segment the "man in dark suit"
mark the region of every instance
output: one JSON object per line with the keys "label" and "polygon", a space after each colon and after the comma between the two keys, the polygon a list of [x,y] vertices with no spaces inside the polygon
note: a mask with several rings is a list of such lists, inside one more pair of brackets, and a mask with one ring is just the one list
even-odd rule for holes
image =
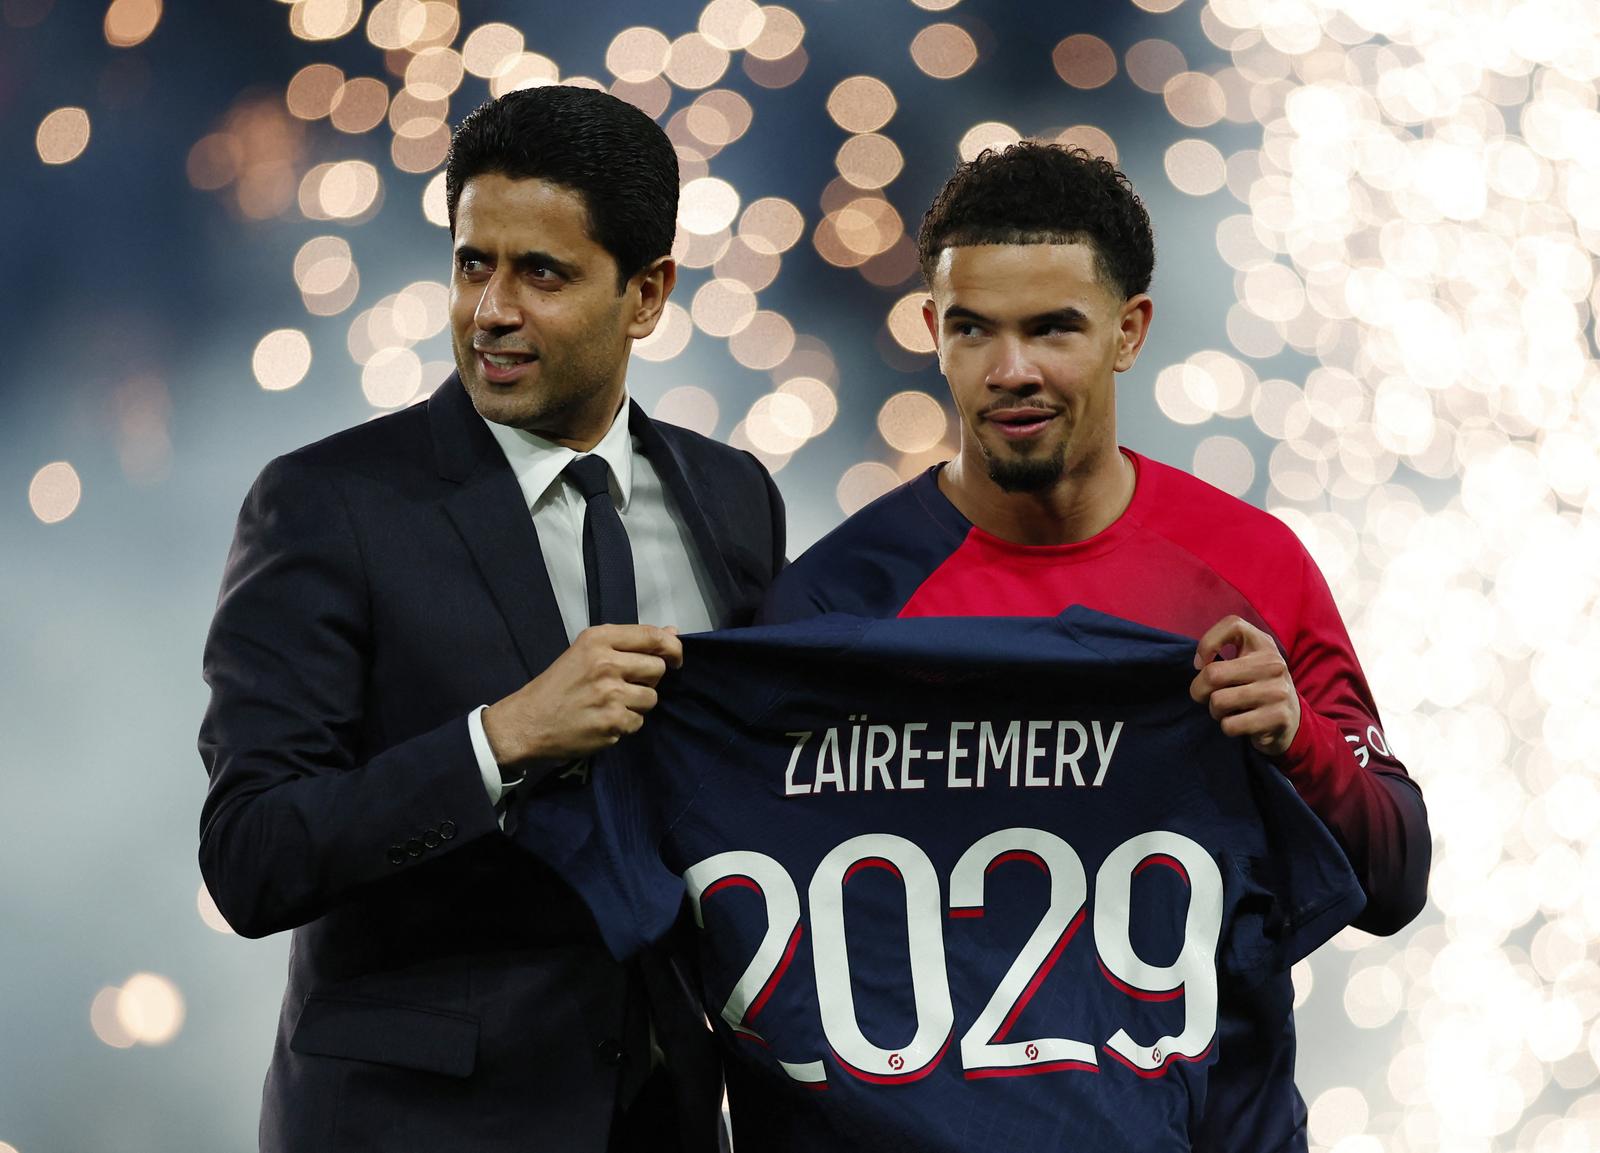
{"label": "man in dark suit", "polygon": [[783,561],[783,510],[770,477],[751,456],[648,418],[626,398],[630,344],[652,332],[675,281],[676,155],[661,130],[640,111],[595,90],[549,87],[510,94],[477,109],[456,131],[446,172],[452,236],[451,324],[458,370],[426,401],[270,462],[243,506],[204,660],[212,695],[199,740],[211,781],[202,816],[200,864],[218,907],[243,936],[294,930],[280,1029],[265,1086],[260,1136],[263,1151],[715,1149],[721,1088],[710,1036],[684,981],[665,960],[624,967],[611,960],[574,891],[507,838],[520,810],[553,789],[583,788],[585,757],[645,724],[658,678],[682,657],[676,632],[743,622]]}

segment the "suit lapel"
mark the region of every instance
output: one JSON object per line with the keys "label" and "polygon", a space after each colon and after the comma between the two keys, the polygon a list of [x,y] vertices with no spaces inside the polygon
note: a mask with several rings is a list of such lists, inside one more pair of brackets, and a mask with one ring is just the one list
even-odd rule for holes
{"label": "suit lapel", "polygon": [[[629,432],[636,437],[691,534],[704,570],[713,584],[714,620],[719,620],[738,604],[737,590],[706,509],[706,504],[718,501],[716,486],[707,484],[692,486],[686,478],[683,462],[655,424],[636,403],[630,402]],[[726,516],[718,517],[719,524],[725,522]]]}
{"label": "suit lapel", "polygon": [[472,405],[455,373],[427,401],[439,474],[457,486],[444,497],[444,507],[471,554],[502,615],[530,676],[539,674],[567,648],[568,641],[531,517],[515,476],[495,440]]}

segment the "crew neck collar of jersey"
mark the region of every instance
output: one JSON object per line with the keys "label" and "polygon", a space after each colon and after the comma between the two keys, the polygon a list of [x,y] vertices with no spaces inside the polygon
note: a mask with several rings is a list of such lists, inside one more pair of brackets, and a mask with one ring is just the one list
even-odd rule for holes
{"label": "crew neck collar of jersey", "polygon": [[1119,449],[1134,468],[1134,490],[1128,505],[1112,523],[1094,535],[1079,541],[1039,545],[1025,544],[1006,540],[969,521],[939,487],[937,478],[944,462],[933,466],[921,476],[931,500],[926,501],[939,519],[966,537],[983,542],[987,547],[1022,560],[1057,562],[1063,559],[1080,559],[1102,554],[1120,545],[1143,522],[1150,500],[1150,478],[1142,456],[1120,445]]}

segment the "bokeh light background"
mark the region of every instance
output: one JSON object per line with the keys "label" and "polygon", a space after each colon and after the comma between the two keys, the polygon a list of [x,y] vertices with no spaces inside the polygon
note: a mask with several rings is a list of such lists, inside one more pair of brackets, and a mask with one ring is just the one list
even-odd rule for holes
{"label": "bokeh light background", "polygon": [[1394,940],[1347,932],[1298,970],[1301,1072],[1314,1148],[1342,1153],[1600,1150],[1600,753],[1600,390],[1597,386],[1595,256],[1600,250],[1600,8],[1590,0],[1120,0],[1050,5],[991,0],[727,0],[562,6],[440,0],[269,0],[163,8],[161,0],[0,0],[0,154],[5,168],[0,409],[0,869],[0,1151],[250,1149],[288,943],[233,938],[202,889],[193,855],[204,776],[192,743],[204,700],[198,660],[237,504],[270,456],[422,397],[448,372],[442,170],[449,125],[491,93],[557,80],[607,87],[656,115],[678,147],[685,184],[676,253],[684,273],[660,332],[637,348],[630,388],[652,412],[751,448],[778,474],[797,551],[876,494],[950,453],[954,425],[917,311],[921,296],[909,234],[956,157],[1024,135],[1073,141],[1115,158],[1135,181],[1157,225],[1156,326],[1138,367],[1120,380],[1123,441],[1268,508],[1299,532],[1332,582],[1399,753],[1426,789],[1436,844],[1430,908]]}

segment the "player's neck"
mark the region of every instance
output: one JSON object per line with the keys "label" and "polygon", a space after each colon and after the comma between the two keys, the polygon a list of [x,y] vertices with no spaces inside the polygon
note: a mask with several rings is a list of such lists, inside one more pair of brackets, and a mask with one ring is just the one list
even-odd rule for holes
{"label": "player's neck", "polygon": [[1052,487],[1038,492],[1007,492],[993,480],[983,462],[963,452],[945,466],[938,475],[939,488],[968,521],[992,535],[1021,545],[1048,545],[1072,543],[1088,539],[1106,529],[1120,517],[1133,499],[1137,473],[1131,461],[1119,450],[1115,449],[1088,469],[1064,474]]}

